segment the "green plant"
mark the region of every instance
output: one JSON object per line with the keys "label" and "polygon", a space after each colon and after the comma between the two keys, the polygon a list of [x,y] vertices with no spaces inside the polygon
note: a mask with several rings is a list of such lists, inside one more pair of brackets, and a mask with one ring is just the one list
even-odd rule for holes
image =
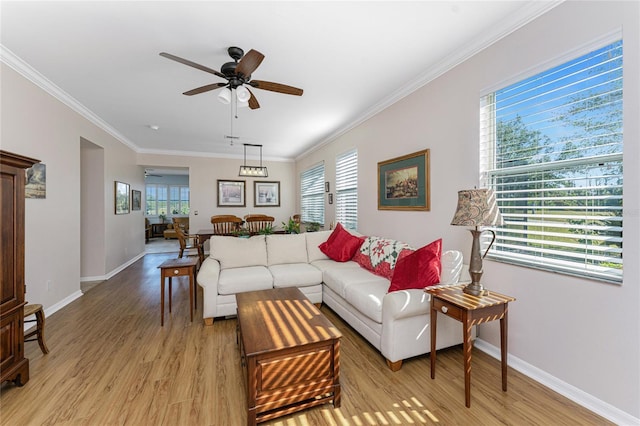
{"label": "green plant", "polygon": [[271,224],[267,224],[264,228],[259,231],[258,233],[262,235],[269,235],[274,233],[274,230],[272,225]]}
{"label": "green plant", "polygon": [[289,218],[288,222],[282,222],[282,225],[285,232],[291,234],[296,234],[300,233],[300,224],[293,219],[294,218]]}
{"label": "green plant", "polygon": [[164,223],[166,219],[166,216],[163,211],[162,213],[158,214],[160,215],[158,216],[161,221],[161,223]]}
{"label": "green plant", "polygon": [[317,222],[309,222],[305,224],[305,228],[307,232],[316,232],[320,230],[320,228],[321,224]]}
{"label": "green plant", "polygon": [[233,231],[233,235],[237,237],[249,237],[250,235],[250,231],[247,229],[243,227],[240,227]]}

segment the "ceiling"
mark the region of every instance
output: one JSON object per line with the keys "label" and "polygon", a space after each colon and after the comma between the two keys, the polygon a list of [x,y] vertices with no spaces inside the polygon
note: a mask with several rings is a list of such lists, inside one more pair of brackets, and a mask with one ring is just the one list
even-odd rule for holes
{"label": "ceiling", "polygon": [[[59,2],[2,1],[0,5],[2,60],[76,108],[137,152],[232,157],[243,157],[242,143],[262,144],[264,159],[293,159],[333,139],[505,35],[558,4],[554,1],[446,1],[268,2],[89,1]],[[251,78],[285,84],[305,89],[302,97],[252,89],[262,108],[254,110],[239,108],[235,119],[231,107],[218,101],[218,90],[192,96],[182,95],[184,91],[224,80],[216,76],[159,56],[159,52],[167,52],[219,71],[222,64],[231,60],[227,53],[228,46],[259,50],[266,57]],[[239,137],[232,146],[227,136]]]}

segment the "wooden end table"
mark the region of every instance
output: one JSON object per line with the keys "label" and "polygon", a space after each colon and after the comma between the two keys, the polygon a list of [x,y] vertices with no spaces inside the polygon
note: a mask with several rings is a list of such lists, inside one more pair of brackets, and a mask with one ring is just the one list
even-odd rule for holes
{"label": "wooden end table", "polygon": [[163,262],[158,268],[161,269],[161,327],[164,323],[164,307],[165,285],[165,278],[169,278],[169,312],[171,312],[172,304],[172,277],[189,276],[190,319],[193,323],[193,313],[194,307],[197,303],[197,295],[195,291],[195,278],[196,268],[200,259],[196,257],[183,257],[185,258],[170,259]]}
{"label": "wooden end table", "polygon": [[431,351],[430,356],[431,378],[435,380],[436,346],[436,329],[437,313],[440,312],[463,323],[464,338],[463,343],[465,386],[465,407],[470,408],[470,390],[471,358],[473,343],[471,336],[472,326],[479,324],[500,319],[501,353],[502,383],[502,390],[507,392],[507,333],[508,303],[517,299],[491,291],[486,291],[484,295],[479,297],[464,293],[462,290],[465,286],[453,286],[433,289],[426,288],[425,291],[431,295],[430,325],[431,329]]}

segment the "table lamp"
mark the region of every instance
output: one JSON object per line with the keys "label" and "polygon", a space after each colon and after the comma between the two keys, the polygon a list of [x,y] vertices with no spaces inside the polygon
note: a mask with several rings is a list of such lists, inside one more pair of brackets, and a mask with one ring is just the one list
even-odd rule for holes
{"label": "table lamp", "polygon": [[[488,189],[473,189],[471,190],[462,190],[458,192],[458,203],[456,211],[451,223],[452,225],[465,226],[472,226],[476,228],[470,230],[472,234],[473,238],[469,270],[472,282],[463,289],[463,292],[476,296],[481,296],[486,292],[480,281],[483,271],[482,261],[488,252],[495,240],[496,236],[493,230],[478,230],[478,227],[487,226],[498,226],[504,223],[496,201],[495,191]],[[479,236],[485,231],[492,232],[493,237],[484,254],[481,255]]]}

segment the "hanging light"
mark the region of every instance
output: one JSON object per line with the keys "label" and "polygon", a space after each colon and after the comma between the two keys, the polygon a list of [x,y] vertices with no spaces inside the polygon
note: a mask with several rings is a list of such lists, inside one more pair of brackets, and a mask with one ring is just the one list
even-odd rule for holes
{"label": "hanging light", "polygon": [[[243,165],[240,166],[239,173],[239,177],[268,177],[268,171],[266,166],[262,166],[262,145],[252,144],[248,144],[243,144],[244,148],[244,158]],[[254,147],[259,147],[260,151],[260,166],[248,166],[246,163],[246,152],[247,146]]]}
{"label": "hanging light", "polygon": [[231,90],[227,88],[223,88],[218,95],[218,99],[224,104],[229,104],[231,101],[231,94],[232,96]]}
{"label": "hanging light", "polygon": [[251,96],[251,94],[247,88],[241,85],[236,88],[236,95],[239,102],[248,102]]}

